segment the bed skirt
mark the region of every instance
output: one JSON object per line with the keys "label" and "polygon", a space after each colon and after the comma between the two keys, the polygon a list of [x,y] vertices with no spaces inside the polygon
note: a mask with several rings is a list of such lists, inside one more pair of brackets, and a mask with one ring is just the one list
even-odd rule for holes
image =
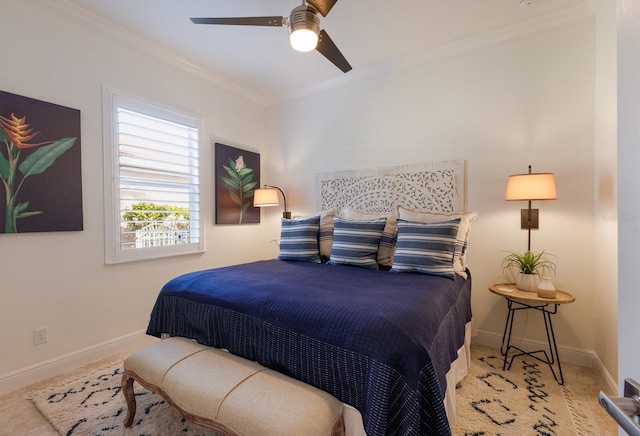
{"label": "bed skirt", "polygon": [[[444,406],[450,427],[456,423],[456,385],[460,381],[467,375],[471,362],[471,354],[470,349],[472,320],[465,325],[465,338],[463,346],[458,351],[458,357],[453,361],[449,370],[446,375],[447,385],[444,401]],[[366,436],[363,423],[362,416],[358,410],[347,404],[343,404],[343,414],[345,429],[345,436]],[[170,336],[167,334],[162,334],[162,339]]]}
{"label": "bed skirt", "polygon": [[[471,328],[472,320],[465,325],[465,337],[464,344],[458,351],[458,356],[456,360],[452,362],[451,366],[446,375],[447,385],[444,401],[444,405],[450,427],[456,423],[456,385],[460,381],[467,375],[471,362],[470,344],[471,342]],[[345,426],[345,436],[366,436],[363,423],[362,417],[359,411],[348,404],[343,404],[343,414]]]}

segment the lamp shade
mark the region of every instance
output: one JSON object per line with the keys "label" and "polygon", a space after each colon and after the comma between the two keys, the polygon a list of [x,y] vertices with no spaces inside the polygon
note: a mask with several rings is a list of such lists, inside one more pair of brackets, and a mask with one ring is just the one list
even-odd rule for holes
{"label": "lamp shade", "polygon": [[254,206],[259,207],[274,206],[278,206],[279,204],[278,190],[274,188],[266,188],[262,189],[256,189],[254,192]]}
{"label": "lamp shade", "polygon": [[506,201],[527,200],[556,200],[557,196],[554,173],[529,173],[509,176],[505,198]]}

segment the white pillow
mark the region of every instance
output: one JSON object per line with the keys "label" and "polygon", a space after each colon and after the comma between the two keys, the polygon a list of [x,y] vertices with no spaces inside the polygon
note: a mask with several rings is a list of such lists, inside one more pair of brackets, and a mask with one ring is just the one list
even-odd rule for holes
{"label": "white pillow", "polygon": [[[325,211],[320,212],[320,220],[318,236],[319,253],[323,262],[329,259],[333,243],[333,234],[334,226],[333,219],[336,213],[335,206]],[[297,220],[311,218],[306,216],[296,216],[292,219]]]}
{"label": "white pillow", "polygon": [[363,212],[346,206],[343,210],[344,218],[350,220],[372,220],[382,218],[386,218],[387,220],[383,232],[382,238],[380,242],[377,257],[377,263],[381,265],[391,267],[393,263],[393,256],[395,251],[395,247],[397,235],[397,213],[392,212],[382,213],[375,213]]}
{"label": "white pillow", "polygon": [[465,279],[467,278],[466,270],[468,266],[466,262],[466,254],[469,243],[471,225],[477,217],[477,213],[475,211],[449,215],[415,211],[398,206],[398,218],[403,220],[427,223],[434,223],[459,218],[461,219],[458,231],[456,248],[453,259],[454,271]]}
{"label": "white pillow", "polygon": [[334,223],[333,219],[336,213],[335,206],[325,211],[320,212],[320,224],[318,240],[319,242],[319,250],[321,258],[324,260],[328,259],[330,256],[333,243],[333,239]]}

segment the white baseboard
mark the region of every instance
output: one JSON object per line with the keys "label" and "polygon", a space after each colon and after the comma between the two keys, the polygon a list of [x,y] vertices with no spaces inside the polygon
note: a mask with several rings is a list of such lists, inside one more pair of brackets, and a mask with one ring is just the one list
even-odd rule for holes
{"label": "white baseboard", "polygon": [[[597,355],[594,351],[575,348],[574,347],[558,346],[558,353],[561,361],[593,369],[594,373],[606,392],[611,395],[617,395],[618,389],[617,385]],[[476,330],[476,334],[472,337],[472,344],[485,345],[493,348],[500,349],[502,342],[502,334],[491,332]],[[514,342],[520,344],[526,349],[545,349],[549,347],[546,342],[517,338],[511,338]]]}
{"label": "white baseboard", "polygon": [[69,371],[79,367],[119,353],[130,352],[156,340],[146,335],[144,329],[124,336],[64,355],[8,373],[0,375],[0,395],[13,391],[40,381]]}
{"label": "white baseboard", "polygon": [[595,359],[594,364],[592,367],[598,379],[601,383],[603,387],[603,391],[607,394],[611,396],[619,396],[620,394],[617,382],[613,379],[600,359],[596,354],[594,358]]}

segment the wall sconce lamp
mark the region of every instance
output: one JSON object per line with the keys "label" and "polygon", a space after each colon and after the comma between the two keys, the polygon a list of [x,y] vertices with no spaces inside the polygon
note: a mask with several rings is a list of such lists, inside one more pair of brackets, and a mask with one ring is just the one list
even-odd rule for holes
{"label": "wall sconce lamp", "polygon": [[539,210],[531,208],[531,201],[536,200],[556,200],[557,196],[554,173],[532,173],[530,164],[528,168],[528,173],[509,176],[505,198],[506,201],[528,201],[528,209],[521,209],[521,229],[528,229],[528,252],[531,248],[531,229],[539,229]]}
{"label": "wall sconce lamp", "polygon": [[254,200],[253,205],[256,207],[264,207],[277,206],[281,203],[279,203],[278,191],[281,193],[284,201],[284,206],[283,217],[287,219],[291,219],[291,212],[287,210],[287,205],[286,198],[284,192],[278,187],[264,184],[264,189],[256,189],[254,192]]}

